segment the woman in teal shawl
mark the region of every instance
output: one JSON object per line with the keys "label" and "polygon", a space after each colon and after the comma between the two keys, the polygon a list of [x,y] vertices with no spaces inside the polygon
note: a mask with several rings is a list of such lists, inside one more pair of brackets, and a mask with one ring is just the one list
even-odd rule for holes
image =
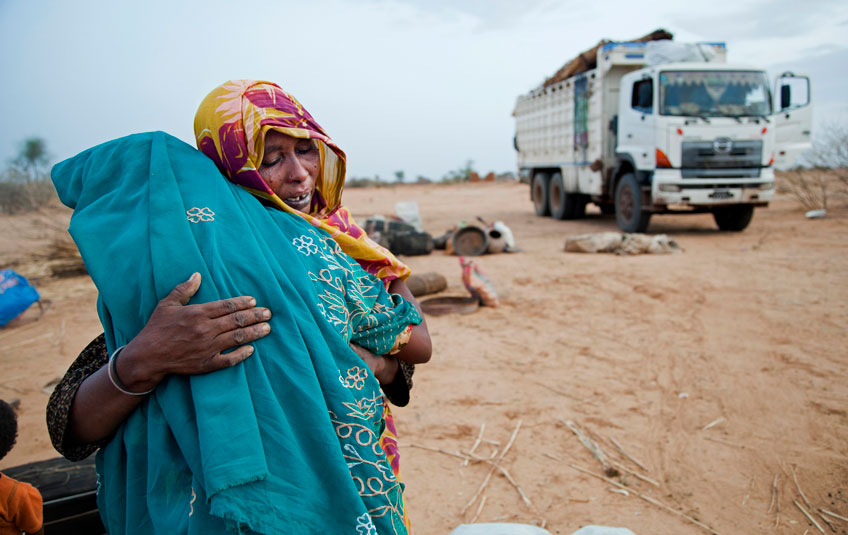
{"label": "woman in teal shawl", "polygon": [[168,376],[125,422],[97,458],[101,515],[109,533],[311,533],[404,534],[402,488],[378,442],[384,424],[379,384],[347,343],[354,342],[381,356],[397,348],[421,319],[413,306],[399,296],[387,293],[383,284],[344,253],[330,235],[293,214],[264,206],[254,195],[224,180],[210,159],[164,132],[131,136],[98,146],[54,167],[52,175],[62,201],[75,210],[70,229],[99,291],[98,308],[110,352],[124,345],[142,329],[158,301],[189,274],[198,270],[205,281],[195,297],[200,303],[246,293],[274,311],[270,334],[254,343],[255,355],[237,365],[208,375]]}

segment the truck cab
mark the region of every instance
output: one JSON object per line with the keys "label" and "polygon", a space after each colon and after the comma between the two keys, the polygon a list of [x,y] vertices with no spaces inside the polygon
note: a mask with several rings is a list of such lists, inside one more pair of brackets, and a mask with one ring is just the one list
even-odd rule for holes
{"label": "truck cab", "polygon": [[518,99],[515,109],[519,175],[531,183],[531,195],[537,214],[567,219],[583,216],[587,202],[597,203],[603,213],[615,213],[618,226],[625,232],[645,232],[653,214],[710,212],[721,230],[741,231],[750,223],[755,207],[767,206],[775,191],[774,168],[793,166],[796,157],[810,146],[811,106],[809,78],[784,72],[776,82],[774,96],[765,70],[750,65],[725,63],[725,43],[683,43],[655,41],[600,43],[595,50],[597,59],[591,70],[578,72],[568,78],[553,78]]}

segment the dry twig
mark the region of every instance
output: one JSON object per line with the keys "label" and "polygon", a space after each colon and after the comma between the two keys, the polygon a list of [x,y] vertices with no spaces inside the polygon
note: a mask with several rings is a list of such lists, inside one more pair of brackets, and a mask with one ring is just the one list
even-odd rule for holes
{"label": "dry twig", "polygon": [[720,535],[714,529],[687,515],[668,506],[649,496],[643,494],[631,488],[628,488],[621,484],[607,477],[596,474],[586,469],[574,464],[570,464],[571,467],[590,476],[595,477],[632,493],[638,497],[665,510],[683,518],[688,521],[715,535]]}
{"label": "dry twig", "polygon": [[476,522],[485,504],[487,497],[488,496],[484,495],[483,496],[476,511],[474,516],[473,517],[470,522],[472,524]]}
{"label": "dry twig", "polygon": [[806,516],[809,521],[813,523],[816,528],[823,534],[825,533],[824,529],[817,522],[804,508],[797,500],[793,500],[793,502],[800,511]]}
{"label": "dry twig", "polygon": [[[485,427],[485,422],[481,424],[480,430],[476,439],[474,443],[468,453],[469,455],[473,455],[475,450],[480,443],[482,438]],[[463,466],[467,466],[468,460],[463,461]]]}
{"label": "dry twig", "polygon": [[636,472],[632,471],[620,464],[611,460],[610,461],[611,465],[616,468],[639,479],[644,481],[656,487],[660,488],[660,483],[646,476],[640,474]]}
{"label": "dry twig", "polygon": [[797,476],[795,471],[794,466],[790,465],[790,469],[792,473],[793,479],[797,490],[802,499],[805,504],[810,510],[814,510],[814,509],[805,495],[802,490],[798,482]]}
{"label": "dry twig", "polygon": [[492,466],[487,475],[472,498],[466,506],[462,509],[461,514],[464,514],[476,500],[480,494],[485,488],[495,470],[511,447],[518,433],[522,422],[519,420],[509,440],[501,452],[496,460],[492,461]]}
{"label": "dry twig", "polygon": [[705,431],[711,428],[724,422],[726,418],[720,417],[708,424],[702,428],[702,431]]}
{"label": "dry twig", "polygon": [[839,515],[830,511],[826,510],[822,508],[818,508],[820,512],[838,519],[848,522],[848,518]]}
{"label": "dry twig", "polygon": [[610,465],[607,454],[603,451],[601,447],[584,433],[577,424],[570,420],[566,421],[561,419],[559,420],[576,435],[580,441],[593,455],[601,464],[605,474],[611,477],[619,475],[618,470]]}
{"label": "dry twig", "polygon": [[606,437],[612,442],[619,452],[626,458],[635,464],[639,467],[646,472],[650,472],[650,470],[640,462],[626,452],[622,446],[611,436]]}
{"label": "dry twig", "polygon": [[771,500],[766,514],[771,513],[771,512],[775,504],[776,499],[777,495],[777,488],[778,474],[775,474],[772,485],[771,490]]}

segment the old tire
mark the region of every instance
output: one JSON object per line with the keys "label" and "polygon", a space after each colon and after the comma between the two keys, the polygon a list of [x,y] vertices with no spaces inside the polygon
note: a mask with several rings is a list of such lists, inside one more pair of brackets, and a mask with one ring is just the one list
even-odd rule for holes
{"label": "old tire", "polygon": [[549,204],[549,187],[550,177],[545,173],[538,173],[533,177],[532,188],[532,197],[536,214],[539,216],[546,216],[550,215]]}
{"label": "old tire", "polygon": [[725,231],[742,231],[747,227],[752,219],[754,209],[753,205],[734,205],[717,207],[713,209],[713,216],[716,223],[720,230]]}
{"label": "old tire", "polygon": [[643,211],[643,206],[641,193],[641,189],[635,177],[632,173],[626,173],[620,179],[616,188],[615,201],[615,208],[616,220],[619,227],[623,232],[631,233],[636,232],[643,232],[647,229],[651,216],[650,212]]}

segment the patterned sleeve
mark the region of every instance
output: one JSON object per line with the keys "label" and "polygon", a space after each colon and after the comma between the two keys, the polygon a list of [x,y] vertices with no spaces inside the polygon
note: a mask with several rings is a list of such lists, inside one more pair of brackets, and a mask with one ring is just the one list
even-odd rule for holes
{"label": "patterned sleeve", "polygon": [[50,398],[46,409],[48,430],[54,447],[61,455],[72,461],[78,461],[87,457],[104,445],[108,440],[99,441],[94,443],[78,443],[71,434],[67,433],[71,406],[77,391],[84,380],[95,372],[108,362],[108,351],[106,347],[104,334],[100,334],[80,354],[57,385]]}

